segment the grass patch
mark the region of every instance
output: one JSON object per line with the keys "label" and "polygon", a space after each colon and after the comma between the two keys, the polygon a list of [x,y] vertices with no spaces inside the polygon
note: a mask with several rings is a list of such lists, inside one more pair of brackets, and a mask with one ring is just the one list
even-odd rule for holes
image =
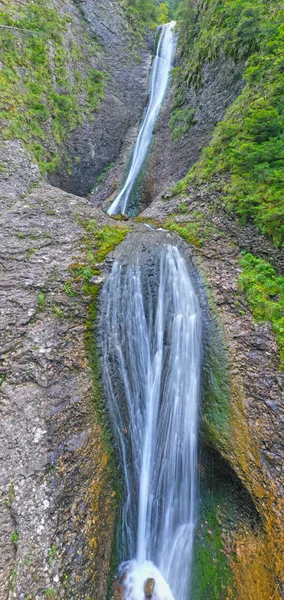
{"label": "grass patch", "polygon": [[37,303],[38,309],[43,310],[45,306],[46,299],[45,297],[45,293],[42,291],[39,292]]}
{"label": "grass patch", "polygon": [[284,276],[278,276],[272,265],[249,253],[244,253],[239,263],[242,267],[242,272],[239,278],[239,285],[248,300],[250,308],[255,319],[258,323],[270,322],[279,347],[281,364],[282,370],[284,367]]}

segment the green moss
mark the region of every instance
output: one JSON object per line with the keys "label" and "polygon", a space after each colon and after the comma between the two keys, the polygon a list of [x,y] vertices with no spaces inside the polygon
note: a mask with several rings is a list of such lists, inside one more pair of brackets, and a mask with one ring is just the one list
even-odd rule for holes
{"label": "green moss", "polygon": [[[121,483],[117,476],[117,467],[113,453],[111,428],[106,414],[105,405],[101,388],[101,371],[97,345],[97,331],[96,326],[98,306],[100,289],[100,285],[94,285],[88,281],[83,284],[82,289],[83,293],[89,298],[88,317],[86,327],[85,340],[89,362],[92,371],[94,388],[93,402],[96,420],[100,423],[102,430],[102,439],[105,451],[108,453],[109,459],[107,466],[106,476],[110,482],[111,488],[114,492],[113,497],[113,512],[116,517],[114,520],[114,527],[117,525],[118,512],[122,497]],[[88,240],[85,241],[87,249],[87,257],[89,268],[93,274],[99,274],[98,270],[94,268],[94,261],[102,262],[108,253],[116,247],[123,239],[128,231],[128,228],[119,226],[111,226],[107,225],[99,229],[95,221],[91,220],[84,224],[85,228],[89,235]],[[109,570],[107,598],[111,596],[111,588],[115,572],[118,566],[116,543],[114,534],[113,539],[111,558]]]}
{"label": "green moss", "polygon": [[282,74],[284,57],[284,41],[283,4],[277,0],[231,0],[209,0],[205,3],[197,3],[190,0],[182,0],[180,12],[180,44],[184,53],[180,68],[174,71],[177,85],[175,111],[183,110],[187,87],[191,85],[198,88],[202,81],[202,68],[205,60],[212,60],[222,53],[233,57],[235,61],[246,59],[245,86],[242,92],[226,113],[224,120],[216,126],[212,141],[203,152],[199,162],[174,192],[184,191],[189,181],[201,182],[210,180],[217,174],[222,176],[225,209],[235,211],[243,224],[252,219],[259,230],[272,239],[278,247],[284,243],[284,180],[283,176],[284,158],[284,115]]}
{"label": "green moss", "polygon": [[224,542],[226,536],[221,524],[223,519],[223,515],[228,518],[228,514],[232,513],[235,502],[230,490],[223,487],[222,491],[215,489],[210,489],[204,480],[201,484],[200,495],[201,495],[199,521],[198,523],[194,546],[193,564],[192,585],[192,600],[227,600],[229,591],[234,591],[234,580]]}
{"label": "green moss", "polygon": [[204,355],[203,374],[202,421],[201,426],[205,439],[220,450],[227,450],[230,438],[230,388],[229,369],[224,342],[219,324],[216,317],[210,319],[209,330],[204,341]]}
{"label": "green moss", "polygon": [[176,142],[180,139],[180,137],[188,131],[193,123],[194,123],[194,119],[195,109],[191,109],[190,107],[179,108],[179,107],[172,111],[170,118],[169,124],[172,136],[173,141]]}
{"label": "green moss", "polygon": [[35,253],[38,249],[36,248],[31,248],[27,250],[26,251],[26,257],[28,261],[34,252]]}
{"label": "green moss", "polygon": [[19,537],[19,533],[16,531],[14,531],[11,536],[11,541],[16,545],[17,545]]}
{"label": "green moss", "polygon": [[98,262],[102,262],[105,258],[108,253],[113,250],[116,246],[122,242],[125,236],[130,229],[125,226],[121,227],[106,225],[97,231],[95,235],[95,241],[97,250],[96,255]]}
{"label": "green moss", "polygon": [[281,366],[284,368],[284,276],[278,276],[272,265],[249,253],[244,253],[239,263],[242,267],[242,272],[239,278],[239,285],[248,300],[250,308],[256,321],[261,322],[269,321],[276,336],[280,353]]}
{"label": "green moss", "polygon": [[[79,76],[78,65],[74,63],[74,53],[76,46],[65,37],[71,18],[58,13],[48,0],[35,0],[22,5],[17,5],[17,11],[12,2],[6,2],[5,10],[0,10],[0,24],[1,48],[1,61],[3,65],[0,74],[0,91],[1,95],[0,120],[5,139],[18,138],[24,142],[38,163],[43,174],[56,168],[59,163],[62,144],[72,130],[79,126],[85,117],[97,109],[100,101],[104,97],[105,75],[92,68],[88,52],[88,42],[84,43],[76,60],[80,60],[83,74]],[[50,129],[59,151],[50,151],[47,144]]]}
{"label": "green moss", "polygon": [[95,188],[97,184],[102,182],[104,179],[109,170],[114,166],[114,163],[110,163],[100,174],[97,178],[93,189]]}
{"label": "green moss", "polygon": [[[202,246],[207,238],[218,231],[199,210],[189,214],[190,221],[182,223],[175,221],[175,216],[173,215],[166,221],[164,222],[163,226],[167,229],[177,232],[187,243],[191,243],[198,247]],[[181,202],[178,211],[185,215],[187,211],[187,206],[185,202]]]}
{"label": "green moss", "polygon": [[76,296],[76,292],[75,292],[72,287],[72,283],[69,279],[64,285],[64,290],[65,292],[68,296],[72,297]]}

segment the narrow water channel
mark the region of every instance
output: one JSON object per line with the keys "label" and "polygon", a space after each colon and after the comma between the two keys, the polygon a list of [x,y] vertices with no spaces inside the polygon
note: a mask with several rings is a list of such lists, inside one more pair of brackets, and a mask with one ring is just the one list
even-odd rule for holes
{"label": "narrow water channel", "polygon": [[175,48],[175,37],[174,30],[175,22],[171,22],[161,27],[156,53],[151,70],[149,96],[149,102],[144,114],[137,138],[132,152],[128,174],[125,182],[121,190],[107,211],[110,214],[127,213],[130,196],[147,155],[150,145],[155,124],[157,120],[170,80],[170,72],[173,65],[174,52]]}

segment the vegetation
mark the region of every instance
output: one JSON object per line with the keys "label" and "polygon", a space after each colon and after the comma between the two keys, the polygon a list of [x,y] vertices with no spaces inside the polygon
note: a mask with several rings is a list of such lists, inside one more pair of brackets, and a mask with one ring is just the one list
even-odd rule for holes
{"label": "vegetation", "polygon": [[18,5],[8,0],[3,0],[4,9],[0,10],[0,31],[1,53],[0,92],[1,97],[0,122],[4,137],[21,139],[32,153],[39,165],[43,174],[55,168],[59,162],[59,151],[51,150],[48,146],[48,137],[51,133],[56,144],[59,148],[71,131],[81,124],[86,114],[96,111],[104,94],[106,76],[92,67],[91,57],[96,51],[96,45],[89,44],[87,39],[79,48],[66,34],[71,18],[58,13],[52,6],[49,0],[36,0]]}
{"label": "vegetation", "polygon": [[17,531],[14,531],[11,536],[11,541],[16,545],[17,545],[19,537],[19,535]]}
{"label": "vegetation", "polygon": [[214,59],[222,53],[233,57],[235,61],[245,61],[244,87],[243,91],[227,112],[223,121],[216,127],[213,140],[203,152],[201,160],[190,172],[180,187],[185,190],[189,181],[207,181],[217,174],[222,178],[223,191],[227,209],[235,211],[244,224],[252,218],[260,231],[271,238],[278,247],[284,242],[284,196],[283,192],[284,174],[284,115],[283,92],[284,40],[283,4],[277,0],[210,0],[197,4],[191,0],[182,0],[180,7],[180,43],[183,50],[183,56],[180,68],[175,70],[177,88],[172,122],[176,115],[186,114],[185,99],[186,89],[192,84],[197,90],[202,81],[202,67],[205,61]]}
{"label": "vegetation", "polygon": [[[219,236],[221,234],[208,220],[204,214],[199,211],[195,211],[190,214],[190,221],[182,222],[176,222],[174,214],[169,219],[164,222],[163,227],[172,231],[176,231],[187,243],[191,243],[198,247],[202,246],[206,238],[207,238],[218,231]],[[187,211],[187,205],[182,201],[179,206],[179,212],[184,215]]]}
{"label": "vegetation", "polygon": [[37,304],[39,309],[42,310],[44,308],[46,299],[45,298],[45,293],[42,291],[40,291],[38,295],[38,297]]}
{"label": "vegetation", "polygon": [[182,134],[186,133],[190,128],[194,121],[195,110],[188,107],[182,108],[176,107],[172,112],[169,123],[173,141],[175,142],[179,140]]}
{"label": "vegetation", "polygon": [[166,23],[175,18],[176,13],[179,0],[168,0],[160,3],[159,0],[122,0],[121,3],[126,9],[126,15],[135,32],[144,32],[145,27],[154,28],[158,25]]}
{"label": "vegetation", "polygon": [[[88,294],[92,295],[97,293],[95,290],[96,286],[89,283],[93,276],[100,275],[99,265],[105,258],[107,254],[111,251],[122,241],[129,230],[128,227],[120,225],[106,225],[100,228],[94,219],[80,223],[89,235],[85,238],[85,243],[86,259],[84,263],[73,262],[69,267],[70,272],[77,282],[83,282],[84,286],[83,291]],[[69,279],[64,286],[64,291],[70,296],[74,296],[75,292]]]}
{"label": "vegetation", "polygon": [[244,292],[248,301],[254,317],[259,322],[269,321],[275,334],[279,346],[281,363],[282,368],[284,368],[284,276],[277,276],[276,272],[272,265],[256,257],[249,253],[244,253],[240,261],[243,270],[239,278],[239,285]]}

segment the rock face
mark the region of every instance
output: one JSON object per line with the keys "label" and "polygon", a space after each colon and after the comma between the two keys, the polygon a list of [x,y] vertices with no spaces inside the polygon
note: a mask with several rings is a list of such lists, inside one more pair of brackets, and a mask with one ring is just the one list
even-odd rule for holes
{"label": "rock face", "polygon": [[88,194],[93,186],[98,175],[107,167],[116,160],[127,133],[140,119],[146,102],[147,92],[147,77],[150,66],[153,42],[151,34],[144,45],[137,41],[128,24],[123,10],[118,3],[108,0],[97,1],[93,0],[86,0],[78,3],[76,8],[73,3],[69,2],[68,7],[74,18],[84,25],[84,30],[81,35],[87,35],[91,43],[94,39],[99,44],[99,50],[95,59],[95,68],[101,71],[107,75],[105,95],[93,119],[86,119],[82,126],[76,129],[65,145],[65,152],[69,158],[72,172],[68,174],[66,170],[60,168],[54,173],[49,176],[49,182],[70,192],[82,195]]}
{"label": "rock face", "polygon": [[235,64],[232,58],[220,55],[218,59],[205,62],[201,70],[201,86],[196,90],[192,84],[186,92],[182,109],[192,109],[194,112],[192,124],[186,133],[182,134],[178,140],[174,142],[169,125],[176,91],[173,84],[166,104],[159,118],[147,164],[147,170],[143,181],[141,193],[141,205],[147,206],[160,193],[173,183],[184,177],[188,170],[199,158],[202,150],[208,143],[212,136],[214,127],[223,117],[226,110],[236,98],[242,89],[244,84],[242,80],[243,63]]}
{"label": "rock face", "polygon": [[[14,76],[9,78],[9,71],[4,71],[0,84],[3,107],[1,114],[1,137],[22,139],[40,165],[41,170],[52,184],[73,193],[85,195],[90,192],[99,174],[116,160],[127,133],[140,119],[147,97],[147,78],[151,60],[153,33],[144,34],[134,30],[127,18],[126,11],[119,3],[111,0],[77,0],[46,0],[46,4],[39,0],[13,0],[3,4],[1,12],[4,20],[1,31],[3,38],[3,51],[1,59],[4,66],[13,71]],[[35,43],[41,44],[40,59],[35,49]],[[14,46],[15,53],[9,50]]]}
{"label": "rock face", "polygon": [[94,411],[94,385],[85,345],[86,320],[90,299],[83,294],[68,270],[69,263],[82,262],[87,233],[80,224],[94,218],[101,225],[108,221],[107,217],[82,198],[72,196],[43,182],[36,168],[19,142],[7,142],[0,145],[1,173],[1,240],[0,244],[1,286],[1,321],[0,398],[1,422],[0,445],[1,450],[0,555],[0,598],[72,598],[105,598],[114,517],[116,509],[109,455],[104,445],[101,426]]}
{"label": "rock face", "polygon": [[[215,125],[223,118],[225,112],[241,91],[244,84],[242,77],[244,66],[241,62],[236,64],[231,57],[220,55],[218,59],[205,62],[201,70],[201,84],[198,90],[192,85],[186,90],[183,109],[191,109],[194,114],[192,123],[187,132],[183,133],[178,140],[174,141],[170,127],[170,119],[172,114],[176,91],[175,83],[171,87],[155,128],[153,139],[144,168],[140,192],[140,208],[147,206],[160,194],[172,184],[185,176],[189,169],[199,158],[202,150],[208,143],[212,136]],[[106,200],[114,199],[117,188],[125,176],[130,149],[136,140],[137,129],[130,130],[115,165],[105,177],[103,183],[96,188],[92,195],[92,201],[101,203]],[[177,52],[177,64],[179,61],[179,52]]]}

